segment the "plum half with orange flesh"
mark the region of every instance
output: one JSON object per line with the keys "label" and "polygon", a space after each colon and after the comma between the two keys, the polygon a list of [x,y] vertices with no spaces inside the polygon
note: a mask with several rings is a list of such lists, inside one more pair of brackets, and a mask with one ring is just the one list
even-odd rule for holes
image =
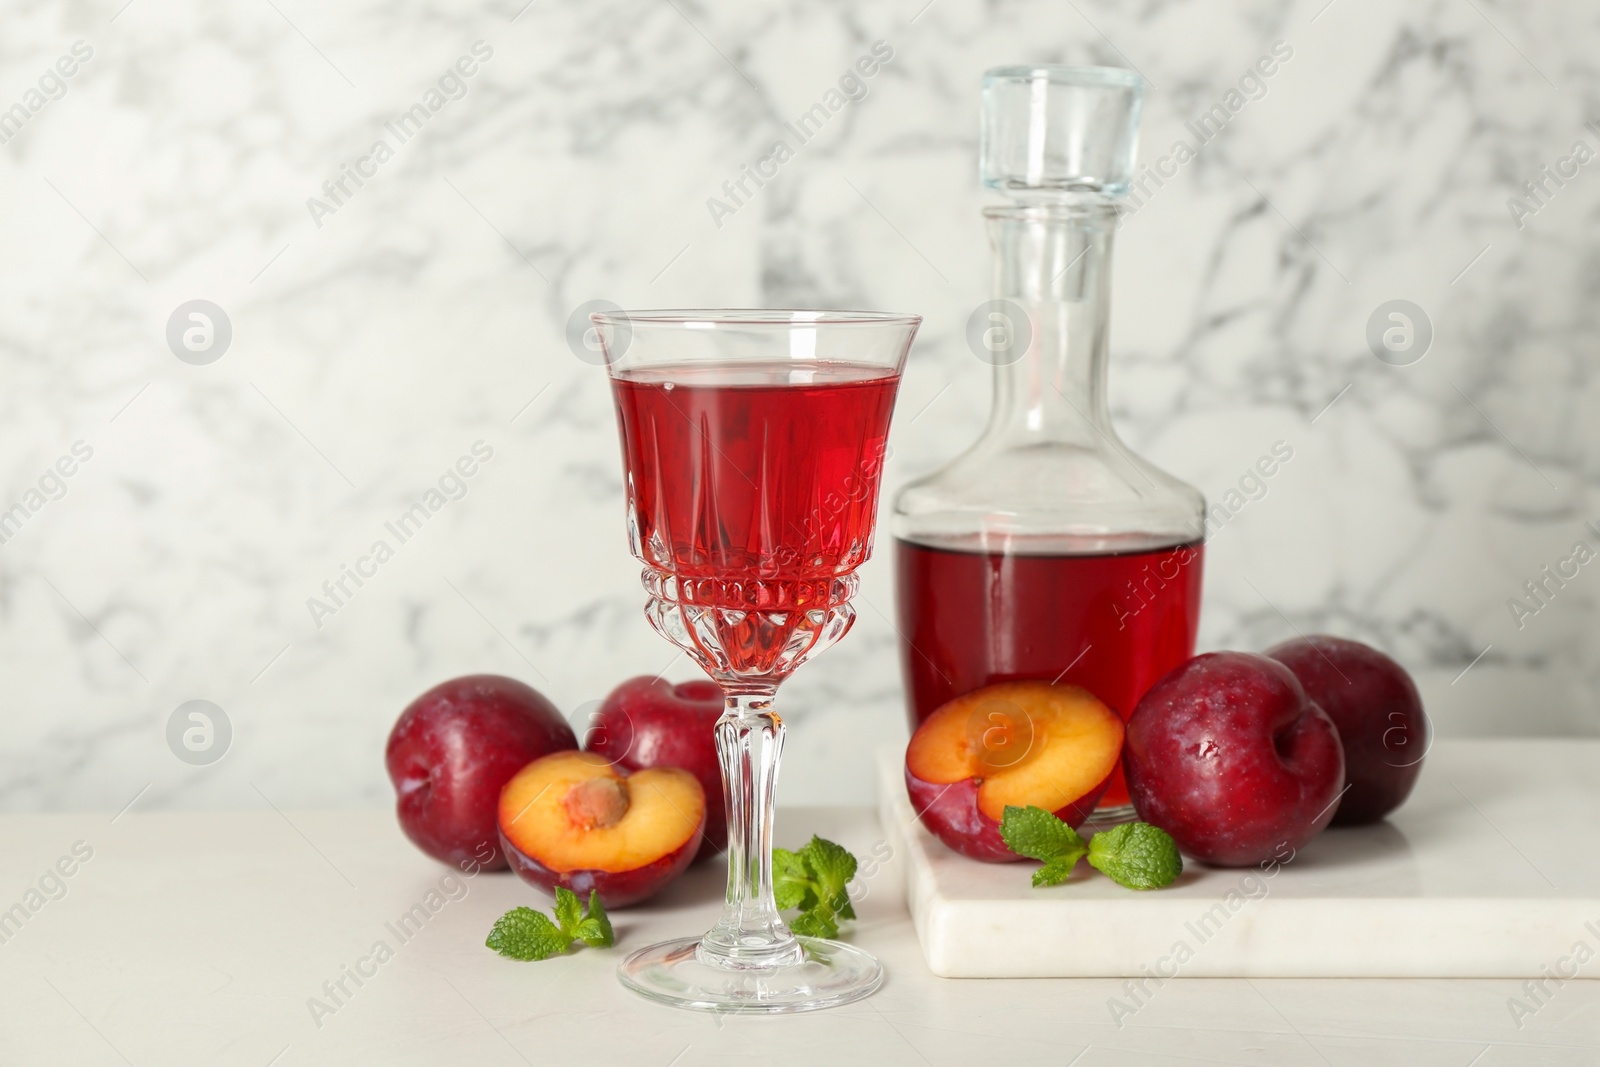
{"label": "plum half with orange flesh", "polygon": [[648,898],[676,878],[694,857],[700,843],[706,812],[704,791],[693,773],[674,767],[651,768],[631,773],[594,753],[558,752],[528,764],[504,786],[499,803],[499,834],[511,867],[525,880],[551,894],[558,885],[570,889],[583,900],[595,889],[607,908],[622,907]]}
{"label": "plum half with orange flesh", "polygon": [[1076,828],[1088,818],[1109,783],[1121,753],[1125,724],[1110,708],[1082,687],[1034,681],[998,683],[953,699],[924,720],[912,738],[906,754],[905,775],[909,796],[924,826],[950,848],[972,858],[994,862],[1017,860],[999,835],[999,823],[1007,806],[1036,806],[1053,813]]}

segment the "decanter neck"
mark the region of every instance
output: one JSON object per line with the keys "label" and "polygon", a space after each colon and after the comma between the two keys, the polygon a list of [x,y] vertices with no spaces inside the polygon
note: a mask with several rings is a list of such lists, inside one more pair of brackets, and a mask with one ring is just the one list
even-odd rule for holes
{"label": "decanter neck", "polygon": [[1111,254],[1118,217],[1117,206],[1110,198],[1094,196],[1071,202],[1009,205],[986,209],[994,266],[993,297],[1016,304],[1025,315],[1030,336],[1025,351],[996,361],[994,400],[989,433],[1002,435],[1012,444],[1068,444],[1100,450],[1115,440],[1106,395]]}

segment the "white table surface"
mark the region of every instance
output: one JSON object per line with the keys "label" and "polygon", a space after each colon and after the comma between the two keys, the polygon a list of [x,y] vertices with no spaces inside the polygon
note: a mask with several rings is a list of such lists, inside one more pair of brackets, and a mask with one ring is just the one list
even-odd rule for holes
{"label": "white table surface", "polygon": [[[616,1064],[686,1067],[702,1064],[1017,1064],[1090,1066],[1220,1063],[1296,1067],[1588,1065],[1600,1064],[1600,982],[1576,980],[1561,984],[1519,1028],[1507,1000],[1527,995],[1513,980],[1181,980],[1169,982],[1118,1027],[1107,999],[1125,995],[1120,982],[1101,980],[949,980],[930,975],[905,912],[893,860],[870,878],[852,938],[883,960],[889,977],[877,996],[839,1010],[785,1018],[720,1018],[650,1005],[620,988],[612,971],[623,950],[707,927],[717,910],[723,871],[715,865],[695,869],[650,904],[616,914],[619,947],[538,963],[505,961],[481,945],[494,918],[517,903],[539,904],[538,894],[508,875],[480,875],[377,969],[337,1012],[314,1024],[307,1000],[381,938],[398,944],[385,925],[425,897],[446,871],[408,845],[388,812],[122,813],[0,817],[0,909],[9,908],[80,840],[94,853],[0,950],[0,1064],[287,1067],[305,1064]],[[793,809],[780,816],[779,844],[796,845],[813,831],[835,838],[864,856],[884,837],[871,810]]]}

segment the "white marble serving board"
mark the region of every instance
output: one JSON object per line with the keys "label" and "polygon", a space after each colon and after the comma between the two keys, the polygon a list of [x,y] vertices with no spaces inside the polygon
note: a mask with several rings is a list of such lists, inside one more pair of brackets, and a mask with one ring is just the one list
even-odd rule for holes
{"label": "white marble serving board", "polygon": [[928,966],[944,977],[1129,977],[1148,993],[1173,977],[1544,977],[1600,974],[1600,943],[1600,740],[1465,739],[1437,741],[1411,798],[1390,820],[1372,827],[1327,830],[1268,878],[1261,871],[1209,868],[1190,861],[1178,882],[1163,890],[1133,893],[1082,864],[1065,885],[1044,890],[1030,887],[1031,862],[988,864],[963,858],[940,843],[917,821],[904,787],[902,752],[885,750],[880,756],[880,812],[891,847],[905,859],[906,898]]}

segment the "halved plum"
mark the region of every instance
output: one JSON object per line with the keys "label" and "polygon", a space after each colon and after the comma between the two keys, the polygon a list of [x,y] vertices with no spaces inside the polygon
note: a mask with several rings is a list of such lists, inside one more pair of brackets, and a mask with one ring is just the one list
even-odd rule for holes
{"label": "halved plum", "polygon": [[699,847],[706,814],[704,791],[694,775],[676,767],[655,767],[631,773],[595,753],[559,752],[527,764],[502,790],[499,806],[499,835],[512,869],[526,881],[550,893],[560,885],[585,898],[595,889],[607,908],[623,907],[647,899],[673,880],[689,865]]}
{"label": "halved plum", "polygon": [[921,724],[907,748],[905,773],[909,796],[923,824],[948,847],[971,858],[1001,863],[1021,858],[1008,849],[998,831],[1006,805],[1041,807],[1077,828],[1089,817],[1118,765],[1125,727],[1115,712],[1084,688],[1034,680],[995,684],[956,698],[938,709]]}

